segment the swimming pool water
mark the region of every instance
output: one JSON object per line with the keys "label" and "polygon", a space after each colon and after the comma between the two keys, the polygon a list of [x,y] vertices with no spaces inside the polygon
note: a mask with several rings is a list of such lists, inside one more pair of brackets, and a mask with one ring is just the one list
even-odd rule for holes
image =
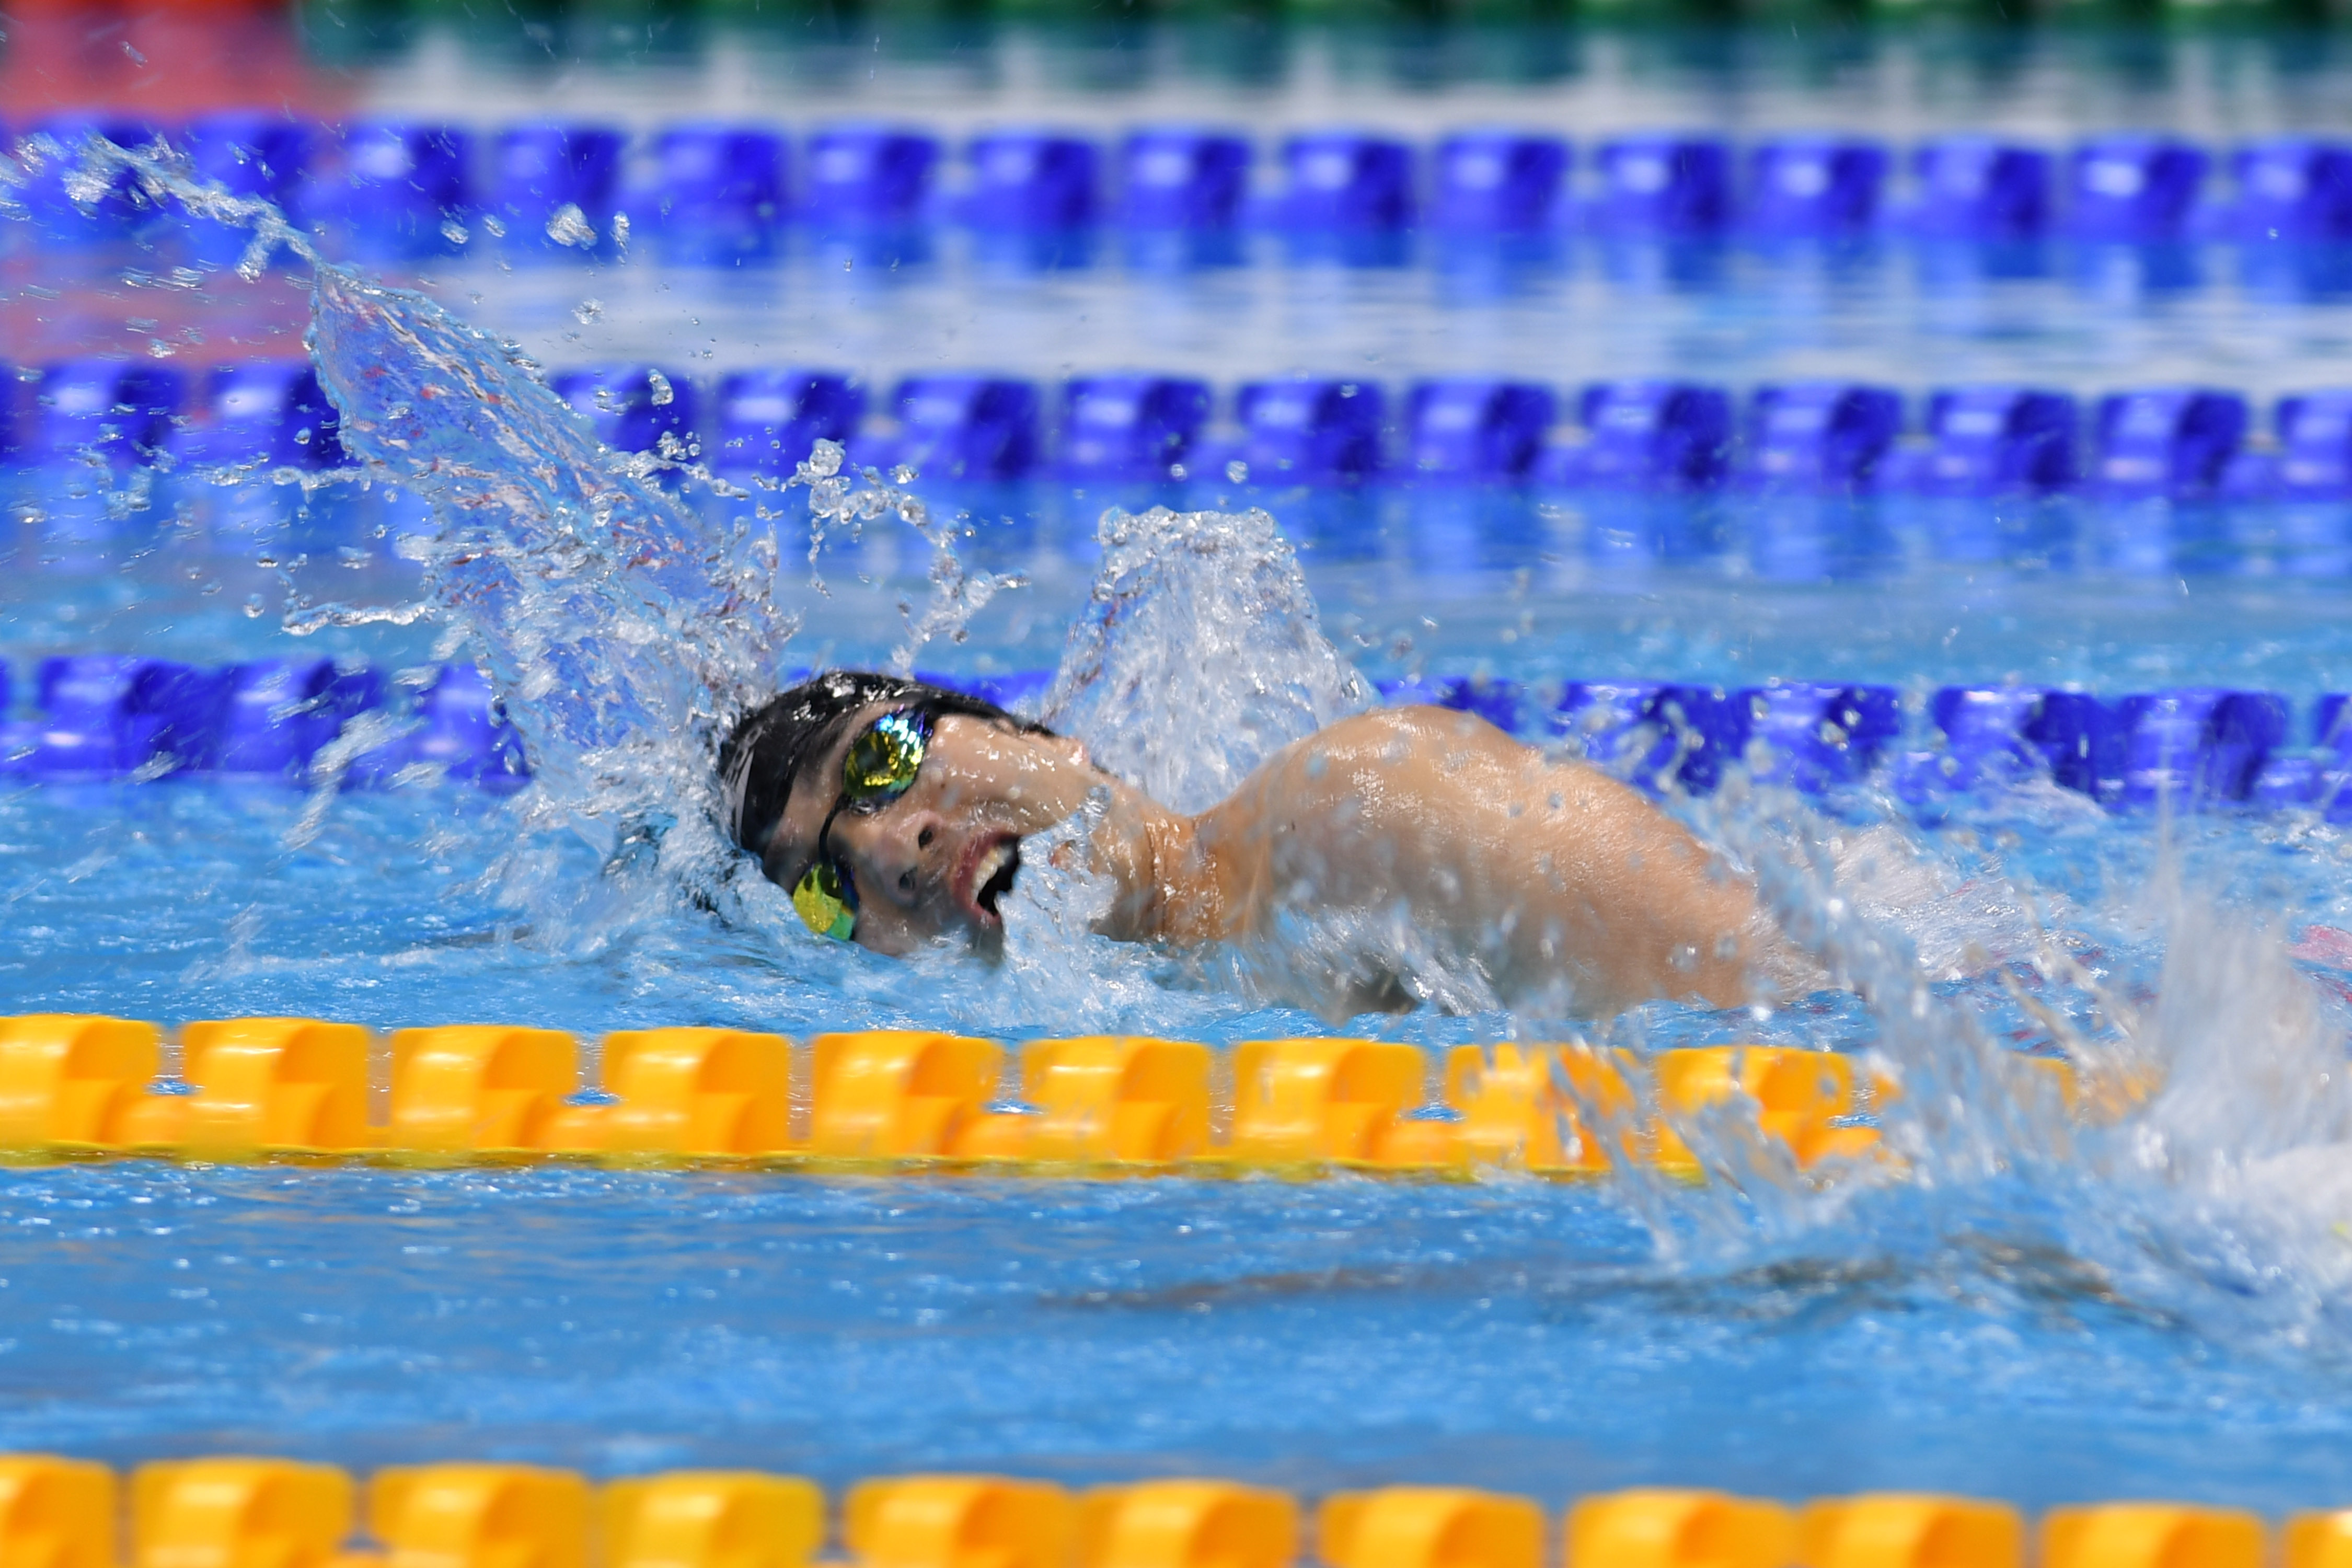
{"label": "swimming pool water", "polygon": [[2141,1492],[2281,1509],[2341,1495],[2345,1370],[2327,1352],[2252,1340],[2212,1300],[2254,1279],[2164,1281],[2122,1215],[2063,1213],[2081,1194],[2010,1181],[1943,1205],[1893,1193],[1793,1239],[1668,1254],[1604,1194],[1508,1182],[1463,1186],[785,1181],[634,1174],[184,1170],[133,1165],[15,1177],[0,1193],[8,1338],[0,1354],[0,1441],[115,1458],[262,1450],[364,1466],[434,1455],[561,1462],[605,1475],[708,1463],[801,1471],[830,1482],[917,1468],[1007,1469],[1082,1482],[1189,1472],[1243,1476],[1307,1490],[1402,1480],[1498,1486],[1551,1500],[1624,1484],[1700,1482],[1790,1497],[1874,1488],[1944,1489],[2037,1503]]}
{"label": "swimming pool water", "polygon": [[[829,1481],[923,1467],[1003,1469],[1087,1480],[1189,1470],[1315,1489],[1379,1481],[1469,1481],[1546,1499],[1652,1480],[1796,1496],[1896,1486],[2053,1501],[2139,1493],[2285,1508],[2340,1502],[2349,1486],[2342,1045],[2351,988],[2347,833],[2308,815],[2129,816],[2030,785],[1919,826],[1866,791],[1827,809],[1762,791],[1676,807],[1774,869],[1775,889],[1876,993],[1822,994],[1760,1016],[1654,1005],[1590,1032],[1635,1047],[1758,1038],[1876,1055],[1915,1091],[1885,1117],[1913,1161],[1907,1181],[1813,1188],[1759,1169],[1685,1191],[1633,1174],[1606,1185],[875,1180],[541,1167],[457,1172],[112,1164],[10,1170],[0,1180],[0,1444],[124,1459],[246,1449],[369,1464],[462,1455],[547,1460],[611,1475],[698,1462],[803,1470]],[[446,786],[331,795],[173,779],[0,788],[0,1012],[81,1008],[164,1020],[289,1012],[391,1026],[513,1020],[580,1033],[659,1024],[945,1026],[1005,1039],[1117,1029],[1227,1042],[1327,1028],[1139,953],[1053,941],[1043,908],[1014,910],[1034,963],[894,964],[765,931],[649,867],[528,819],[530,802]],[[2311,700],[2348,681],[2334,574],[2263,573],[2262,552],[1938,552],[1937,521],[1986,524],[1990,508],[1889,500],[1879,514],[1895,545],[1862,570],[1770,570],[1770,515],[1748,498],[1643,499],[1633,510],[1664,530],[1719,530],[1736,547],[1699,560],[1593,548],[1612,503],[1557,503],[1508,560],[1426,549],[1427,522],[1402,501],[1353,555],[1317,535],[1319,499],[1272,494],[1335,644],[1370,675],[1885,680],[1915,700],[1943,681],[2071,682],[2106,691],[2221,683]],[[1687,292],[1630,289],[1585,258],[1534,306],[1432,302],[1425,273],[1374,279],[1245,269],[1243,306],[1175,312],[1166,351],[1223,379],[1372,347],[1386,376],[1435,368],[1668,369],[1729,378],[1815,364],[1921,383],[1961,371],[2151,381],[2179,366],[2273,390],[2329,366],[2340,303],[2221,291],[2098,306],[2061,279],[1942,296],[1803,289],[1759,274]],[[1081,346],[1107,363],[1139,353],[1159,306],[1117,278],[989,279],[950,262],[927,283],[859,296],[628,272],[595,326],[572,312],[576,279],[445,277],[441,297],[550,354],[839,353],[870,373],[1001,352],[1040,377],[1080,363],[1048,330],[1109,298],[1132,315]],[[419,593],[417,574],[363,529],[294,558],[203,533],[63,555],[21,537],[0,583],[0,656],[136,651],[198,662],[326,651],[398,669],[467,655],[445,621],[372,619]],[[1036,490],[1037,533],[969,541],[975,563],[1025,573],[926,661],[962,675],[1051,667],[1089,590],[1092,497]],[[2117,1128],[2061,1131],[2008,1115],[1965,1069],[1973,1034],[2011,1048],[2145,1054],[2178,1089]],[[780,579],[804,620],[788,657],[845,664],[886,658],[926,590],[923,551],[883,542],[828,566],[829,597]],[[66,304],[20,288],[10,304],[53,345],[208,322],[235,289],[209,283],[159,316],[132,305],[163,291],[103,279]],[[1427,1047],[1565,1031],[1563,1020],[1415,1014],[1346,1026]],[[1877,849],[1879,870],[1811,887],[1789,839]],[[235,331],[283,348],[299,311],[251,292]],[[299,639],[282,629],[289,576],[302,597],[360,607]],[[1926,973],[1902,988],[1870,932],[1919,952]],[[2110,515],[2061,510],[2066,538],[2096,542]]]}

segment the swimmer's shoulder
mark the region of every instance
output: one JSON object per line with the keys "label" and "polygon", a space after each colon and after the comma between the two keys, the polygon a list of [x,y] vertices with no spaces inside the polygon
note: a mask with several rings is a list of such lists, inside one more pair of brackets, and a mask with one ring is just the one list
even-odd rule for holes
{"label": "swimmer's shoulder", "polygon": [[1285,757],[1295,771],[1303,763],[1307,777],[1328,777],[1332,771],[1374,770],[1390,778],[1417,775],[1459,779],[1464,765],[1487,769],[1489,784],[1508,791],[1514,784],[1551,792],[1569,787],[1581,795],[1623,796],[1629,804],[1641,799],[1625,786],[1581,762],[1550,755],[1524,742],[1476,714],[1429,705],[1405,705],[1371,710],[1342,719],[1286,749]]}
{"label": "swimmer's shoulder", "polygon": [[1405,779],[1457,766],[1466,755],[1502,764],[1536,755],[1501,731],[1475,716],[1438,707],[1412,705],[1377,709],[1342,718],[1280,750],[1255,776],[1262,784],[1310,794],[1349,793],[1376,778],[1391,786]]}
{"label": "swimmer's shoulder", "polygon": [[1465,742],[1517,748],[1520,743],[1483,718],[1465,711],[1423,704],[1412,704],[1375,709],[1338,720],[1302,742],[1307,746],[1322,745],[1338,753],[1367,748],[1388,750],[1399,742],[1455,743]]}

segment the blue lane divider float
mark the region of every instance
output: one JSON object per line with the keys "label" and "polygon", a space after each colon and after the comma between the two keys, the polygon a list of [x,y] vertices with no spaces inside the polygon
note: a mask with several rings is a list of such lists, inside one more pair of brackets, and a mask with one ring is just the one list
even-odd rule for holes
{"label": "blue lane divider float", "polygon": [[2249,421],[2246,400],[2233,394],[2190,387],[2174,387],[2111,395],[2099,401],[2095,416],[2094,447],[2096,456],[2090,479],[2095,489],[2116,500],[2162,496],[2200,497],[2214,493],[2243,439]]}
{"label": "blue lane divider float", "polygon": [[2067,488],[2074,479],[2078,418],[2074,399],[2064,394],[2008,384],[1990,384],[1937,391],[1929,396],[1926,412],[1927,443],[1907,453],[1893,476],[1895,488],[1924,495],[1970,497],[2046,494]]}
{"label": "blue lane divider float", "polygon": [[2224,463],[2221,484],[2224,494],[2232,499],[2309,498],[2321,499],[2352,495],[2352,388],[2326,390],[2281,398],[2273,415],[2278,444],[2276,451],[2238,451]]}
{"label": "blue lane divider float", "polygon": [[1541,456],[1557,409],[1551,389],[1538,384],[1460,376],[1417,382],[1407,395],[1404,424],[1408,433],[1407,470],[1416,476],[1489,481],[1517,481],[1528,474]]}
{"label": "blue lane divider float", "polygon": [[500,131],[492,144],[484,205],[501,223],[513,249],[610,256],[615,247],[608,216],[616,211],[627,138],[621,130],[602,124],[545,121],[511,125]]}
{"label": "blue lane divider float", "polygon": [[1879,220],[1888,155],[1885,148],[1872,142],[1840,136],[1793,136],[1759,145],[1749,154],[1748,227],[1759,237],[1812,240],[1850,239],[1868,233]]}
{"label": "blue lane divider float", "polygon": [[1191,451],[1209,416],[1213,393],[1206,383],[1187,378],[1142,375],[1108,375],[1076,378],[1066,384],[1062,416],[1061,472],[1068,479],[1133,481],[1165,478]]}
{"label": "blue lane divider float", "polygon": [[1222,233],[1234,229],[1242,220],[1252,157],[1251,144],[1239,135],[1191,126],[1145,127],[1129,133],[1121,143],[1117,164],[1120,192],[1117,217],[1123,228],[1148,233]]}
{"label": "blue lane divider float", "polygon": [[[1589,757],[1624,766],[1634,780],[1659,788],[1667,778],[1695,794],[1715,787],[1730,761],[1748,761],[1754,775],[1816,794],[1884,772],[1897,795],[1915,807],[1932,811],[1955,795],[2011,786],[2038,775],[2116,808],[2147,808],[2165,801],[2181,809],[2322,807],[2331,821],[2352,821],[2352,795],[2337,797],[2352,769],[2352,732],[2344,695],[2326,695],[2314,707],[2305,749],[2292,746],[2290,705],[2278,694],[2209,688],[2178,689],[2115,699],[2033,686],[1946,687],[1933,693],[1924,715],[1926,745],[1905,748],[1900,708],[1893,688],[1786,681],[1737,690],[1633,683],[1567,686],[1550,727],[1582,737]],[[1466,692],[1447,689],[1436,700],[1494,716],[1503,698],[1487,689],[1475,705]]]}
{"label": "blue lane divider float", "polygon": [[1806,382],[1759,386],[1750,399],[1742,479],[1751,486],[1827,494],[1853,493],[1871,488],[1903,428],[1900,395],[1884,388],[1832,382]]}
{"label": "blue lane divider float", "polygon": [[[1633,680],[1530,683],[1484,676],[1402,678],[1378,683],[1386,702],[1433,704],[1475,714],[1528,741],[1568,741],[1588,759],[1653,792],[1711,793],[1737,767],[1759,783],[1784,784],[1812,796],[1874,780],[1923,816],[1938,816],[1957,796],[2011,788],[2040,776],[2115,809],[2318,809],[2335,823],[2352,819],[2352,698],[2326,694],[2313,705],[2305,744],[2295,743],[2291,704],[2273,692],[2189,687],[2116,697],[2021,685],[1942,687],[1907,725],[1898,690],[1885,685],[1780,680],[1743,688]],[[1014,702],[1045,686],[1040,673],[961,685]]]}
{"label": "blue lane divider float", "polygon": [[1673,491],[1710,489],[1726,477],[1731,454],[1732,420],[1729,394],[1719,388],[1676,381],[1646,379],[1597,384],[1584,388],[1578,402],[1584,441],[1559,447],[1548,455],[1541,476],[1559,483]]}
{"label": "blue lane divider float", "polygon": [[1917,196],[1899,210],[1898,222],[1906,229],[1924,238],[1994,245],[2015,244],[2037,239],[2046,231],[2053,209],[2049,155],[2042,150],[2006,143],[1984,135],[1958,135],[1929,141],[1915,150],[1911,161]]}
{"label": "blue lane divider float", "polygon": [[772,475],[791,472],[819,438],[845,443],[856,432],[866,408],[865,388],[847,375],[826,371],[789,367],[733,373],[719,380],[712,401],[712,419],[703,455],[713,469],[724,473]]}
{"label": "blue lane divider float", "polygon": [[[1785,783],[1811,795],[1864,779],[1902,730],[1899,700],[1893,688],[1808,682],[1774,682],[1762,687],[1728,689],[1688,683],[1568,682],[1537,729],[1580,742],[1589,758],[1616,767],[1634,782],[1655,791],[1673,786],[1696,795],[1713,791],[1733,767],[1746,767],[1759,782]],[[1503,696],[1490,689],[1478,710],[1491,719],[1502,709]]]}
{"label": "blue lane divider float", "polygon": [[[340,415],[319,384],[314,370],[305,362],[261,361],[219,364],[205,374],[196,400],[196,417],[177,441],[179,455],[189,461],[210,465],[248,464],[320,470],[341,467],[348,461],[340,443]],[[158,428],[156,445],[173,437],[173,422],[167,416]]]}
{"label": "blue lane divider float", "polygon": [[911,377],[900,382],[891,401],[896,432],[868,432],[850,442],[849,456],[855,463],[887,469],[903,463],[934,478],[986,481],[1019,479],[1035,469],[1040,453],[1038,390],[1027,381],[982,375],[940,374]]}
{"label": "blue lane divider float", "polygon": [[1247,475],[1260,484],[1342,485],[1359,482],[1378,473],[1382,467],[1381,437],[1386,411],[1384,393],[1377,384],[1349,380],[1304,377],[1244,384],[1235,395],[1235,413],[1244,433],[1238,451]]}
{"label": "blue lane divider float", "polygon": [[[189,775],[302,784],[312,781],[320,753],[356,717],[391,708],[397,693],[380,670],[326,659],[268,659],[210,668],[130,655],[77,655],[46,658],[35,668],[29,716],[0,721],[0,775],[62,783]],[[352,785],[389,785],[409,772],[436,773],[499,792],[519,788],[530,777],[520,738],[479,671],[465,665],[441,668],[407,706],[405,731],[349,759],[343,781]],[[0,710],[7,704],[8,682],[0,668]]]}
{"label": "blue lane divider float", "polygon": [[[2313,705],[2305,744],[2295,744],[2290,703],[2276,693],[2215,688],[2184,688],[2113,697],[2022,685],[1940,688],[1909,726],[1895,687],[1781,679],[1743,689],[1655,681],[1523,682],[1482,675],[1384,680],[1379,689],[1389,703],[1429,703],[1474,713],[1528,740],[1565,742],[1651,792],[1710,793],[1734,770],[1815,796],[1874,780],[1930,816],[1956,796],[2042,777],[2116,809],[2321,808],[2331,821],[2352,821],[2352,698],[2329,693]],[[391,709],[401,694],[377,669],[324,659],[268,659],[211,668],[127,655],[78,655],[47,658],[34,668],[29,715],[0,722],[0,773],[23,780],[68,782],[175,775],[309,783],[321,752],[357,717]],[[404,733],[347,759],[345,783],[366,787],[432,773],[503,792],[529,779],[520,737],[477,668],[453,665],[437,671],[406,705]],[[985,677],[924,676],[1013,708],[1035,704],[1052,684],[1052,671],[1028,670]],[[0,665],[0,709],[9,700],[8,670]]]}
{"label": "blue lane divider float", "polygon": [[660,256],[685,264],[736,265],[770,258],[779,252],[782,227],[790,209],[787,146],[782,137],[765,128],[697,123],[668,126],[654,139],[652,195],[635,203],[635,220],[649,232]]}
{"label": "blue lane divider float", "polygon": [[887,229],[911,225],[922,217],[940,150],[936,140],[920,132],[882,124],[855,123],[819,129],[808,139],[805,160],[805,197],[798,215],[819,228]]}
{"label": "blue lane divider float", "polygon": [[134,362],[80,357],[44,366],[34,384],[16,377],[15,418],[9,421],[19,458],[36,462],[77,461],[115,470],[150,464],[173,443],[174,420],[189,407],[188,378],[175,367]]}
{"label": "blue lane divider float", "polygon": [[316,212],[350,253],[372,261],[410,261],[459,254],[469,241],[476,195],[471,172],[477,154],[471,132],[453,124],[372,118],[349,124],[341,142],[344,179],[340,187],[316,188]]}
{"label": "blue lane divider float", "polygon": [[[2299,135],[2247,142],[2221,154],[2172,137],[2132,133],[2095,135],[2055,157],[2048,149],[1978,134],[1929,139],[1910,151],[1907,189],[1890,192],[1889,174],[1906,165],[1873,139],[1838,134],[1787,135],[1738,146],[1709,133],[1675,132],[1602,138],[1591,150],[1580,185],[1574,150],[1566,140],[1511,127],[1461,128],[1426,149],[1378,133],[1339,128],[1294,133],[1276,148],[1267,194],[1250,199],[1254,140],[1242,129],[1136,126],[1114,149],[1058,129],[997,130],[970,139],[952,159],[943,140],[919,127],[864,122],[811,126],[798,142],[771,122],[678,122],[635,140],[601,121],[530,121],[480,136],[452,123],[378,116],[336,127],[263,112],[209,114],[181,125],[116,115],[63,114],[13,128],[76,150],[94,135],[128,148],[164,136],[191,153],[199,170],[244,194],[265,195],[367,259],[418,259],[493,244],[509,254],[611,256],[621,242],[619,217],[668,260],[731,267],[780,255],[780,236],[795,223],[820,228],[898,226],[942,220],[982,229],[1071,232],[1111,222],[1144,230],[1215,233],[1249,225],[1289,234],[1311,255],[1331,253],[1328,240],[1401,236],[1416,228],[1455,237],[1580,230],[1612,238],[1845,241],[1883,234],[2000,247],[2053,239],[2127,247],[2220,239],[2260,247],[2338,244],[2352,237],[2352,144]],[[47,165],[27,188],[29,214],[47,240],[66,246],[120,240],[141,232],[160,215],[122,178],[96,203],[76,202]],[[1339,247],[1336,254],[1387,263],[1403,253],[1381,244]]]}
{"label": "blue lane divider float", "polygon": [[1566,209],[1566,181],[1570,161],[1570,145],[1559,139],[1497,129],[1458,132],[1444,138],[1433,153],[1433,195],[1427,215],[1429,226],[1442,233],[1463,236],[1539,234],[1557,227]]}
{"label": "blue lane divider float", "polygon": [[2295,244],[2333,243],[2352,233],[2352,146],[2301,136],[2283,136],[2258,141],[2238,149],[2231,162],[2239,201],[2232,216],[2236,237],[2250,240],[2278,239]]}
{"label": "blue lane divider float", "polygon": [[1596,156],[1601,192],[1590,208],[1593,226],[1605,234],[1687,239],[1715,237],[1727,227],[1731,211],[1728,146],[1717,139],[1667,134],[1621,138],[1601,142]]}
{"label": "blue lane divider float", "polygon": [[2210,161],[2204,151],[2169,137],[2126,133],[2096,137],[2076,148],[2069,163],[2070,231],[2079,239],[2154,245],[2186,238]]}
{"label": "blue lane divider float", "polygon": [[1414,149],[1401,142],[1380,136],[1343,131],[1323,131],[1293,135],[1283,143],[1282,163],[1287,188],[1274,208],[1278,222],[1292,228],[1394,231],[1411,227],[1418,215],[1413,188]]}
{"label": "blue lane divider float", "polygon": [[436,771],[450,779],[472,784],[495,793],[510,793],[527,783],[530,774],[520,737],[480,671],[469,666],[446,666],[417,696],[409,714],[417,725],[391,744],[354,756],[346,780],[363,785],[395,783],[408,770]]}
{"label": "blue lane divider float", "polygon": [[1081,229],[1092,224],[1097,216],[1098,155],[1093,142],[1049,132],[1001,131],[976,137],[968,149],[972,181],[961,202],[960,216],[974,227],[1052,232]]}
{"label": "blue lane divider float", "polygon": [[[1049,476],[1138,481],[1223,479],[1234,460],[1255,487],[1348,486],[1381,479],[1696,492],[1728,486],[1812,495],[2029,498],[2074,491],[2100,500],[2289,502],[2352,500],[2352,387],[2315,389],[2278,399],[2267,445],[2251,446],[2257,422],[2242,395],[2206,386],[2154,386],[2111,392],[2084,408],[2067,392],[2003,383],[1934,389],[1919,405],[1920,427],[1906,434],[1903,396],[1893,388],[1835,381],[1765,384],[1751,390],[1740,420],[1729,389],[1668,378],[1592,383],[1565,399],[1542,384],[1471,375],[1408,383],[1401,398],[1370,379],[1306,376],[1245,383],[1223,400],[1205,382],[1146,373],[1075,377],[1050,401],[1035,382],[982,373],[908,377],[877,401],[854,374],[812,366],[740,371],[709,382],[638,363],[563,370],[551,384],[616,450],[705,456],[714,468],[787,476],[818,437],[846,441],[856,465],[913,464],[926,478],[1006,481]],[[75,359],[20,373],[0,364],[0,466],[47,474],[44,495],[96,496],[138,468],[189,463],[330,469],[344,463],[333,410],[299,361],[217,365],[197,378],[143,362]]]}

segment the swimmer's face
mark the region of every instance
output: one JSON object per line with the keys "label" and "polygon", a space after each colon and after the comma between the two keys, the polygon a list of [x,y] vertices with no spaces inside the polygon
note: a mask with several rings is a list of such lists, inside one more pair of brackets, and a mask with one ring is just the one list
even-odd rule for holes
{"label": "swimmer's face", "polygon": [[[1018,732],[993,721],[946,714],[939,719],[911,788],[872,812],[845,809],[834,816],[827,843],[837,864],[850,876],[858,899],[854,941],[884,954],[902,955],[929,940],[962,932],[985,952],[995,952],[1003,937],[999,901],[1013,884],[1021,839],[1058,824],[1077,809],[1098,779],[1079,742],[1064,737]],[[845,760],[852,742],[877,717],[902,704],[883,702],[861,710],[841,727],[825,752],[800,773],[762,861],[768,877],[789,889],[808,869],[817,855],[815,837],[841,791]]]}

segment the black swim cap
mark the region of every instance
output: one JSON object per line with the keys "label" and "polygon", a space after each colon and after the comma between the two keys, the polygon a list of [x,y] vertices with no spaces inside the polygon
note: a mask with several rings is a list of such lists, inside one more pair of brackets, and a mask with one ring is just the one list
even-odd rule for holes
{"label": "black swim cap", "polygon": [[742,716],[719,750],[718,769],[727,825],[740,847],[765,860],[768,844],[785,812],[793,784],[803,766],[828,750],[842,721],[875,703],[918,704],[931,711],[1003,721],[1028,732],[1050,732],[992,702],[917,679],[866,671],[838,670],[823,673],[787,689]]}

